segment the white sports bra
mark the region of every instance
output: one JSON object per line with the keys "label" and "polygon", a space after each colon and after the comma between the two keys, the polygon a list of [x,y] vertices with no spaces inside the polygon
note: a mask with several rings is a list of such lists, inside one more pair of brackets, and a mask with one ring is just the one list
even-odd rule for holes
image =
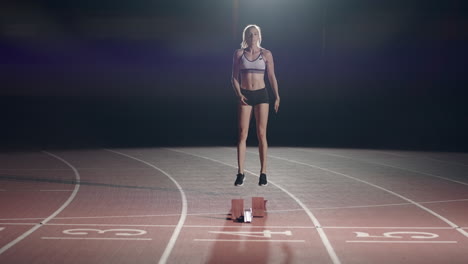
{"label": "white sports bra", "polygon": [[243,53],[243,54],[240,59],[240,68],[241,72],[262,73],[264,73],[266,68],[266,64],[263,55],[262,48],[259,55],[256,59],[252,61],[248,60],[246,56],[245,55],[245,49]]}

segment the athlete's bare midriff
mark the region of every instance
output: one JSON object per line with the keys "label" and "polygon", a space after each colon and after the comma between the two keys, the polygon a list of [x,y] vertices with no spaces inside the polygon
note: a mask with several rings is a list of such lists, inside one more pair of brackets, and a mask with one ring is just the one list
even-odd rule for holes
{"label": "athlete's bare midriff", "polygon": [[241,71],[241,87],[242,89],[251,90],[258,90],[264,88],[265,88],[264,73],[254,73],[248,72],[242,73]]}

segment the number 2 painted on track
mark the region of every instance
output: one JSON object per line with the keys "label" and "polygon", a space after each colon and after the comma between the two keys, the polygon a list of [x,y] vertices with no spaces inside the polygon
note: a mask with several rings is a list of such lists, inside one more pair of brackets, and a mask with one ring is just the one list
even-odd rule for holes
{"label": "number 2 painted on track", "polygon": [[105,230],[95,229],[67,229],[69,230],[64,230],[63,233],[69,235],[88,235],[90,232],[100,234],[115,232],[114,236],[137,236],[146,234],[148,233],[144,230],[134,229],[109,229]]}
{"label": "number 2 painted on track", "polygon": [[439,235],[433,233],[423,232],[409,232],[402,231],[398,232],[387,232],[383,233],[383,236],[377,235],[377,236],[364,232],[353,232],[355,233],[357,238],[402,238],[404,237],[400,235],[410,235],[410,238],[417,239],[433,239],[439,237]]}

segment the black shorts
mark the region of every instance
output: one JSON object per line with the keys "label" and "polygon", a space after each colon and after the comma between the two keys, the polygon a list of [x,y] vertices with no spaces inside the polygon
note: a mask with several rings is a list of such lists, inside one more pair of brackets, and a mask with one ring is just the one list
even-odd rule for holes
{"label": "black shorts", "polygon": [[256,90],[248,90],[240,88],[241,92],[247,99],[246,103],[249,105],[254,106],[258,104],[267,103],[268,105],[269,101],[269,98],[268,93],[266,88],[264,88]]}

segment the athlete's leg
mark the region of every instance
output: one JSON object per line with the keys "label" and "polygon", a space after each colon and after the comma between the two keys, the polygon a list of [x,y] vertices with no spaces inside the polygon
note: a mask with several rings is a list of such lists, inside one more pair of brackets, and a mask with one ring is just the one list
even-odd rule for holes
{"label": "athlete's leg", "polygon": [[252,111],[252,106],[248,105],[243,105],[239,104],[238,111],[238,144],[237,149],[238,169],[238,173],[244,174],[244,164],[246,149],[246,142],[248,135],[249,125],[251,117]]}
{"label": "athlete's leg", "polygon": [[254,110],[256,122],[257,135],[259,143],[259,153],[261,165],[261,173],[266,173],[267,161],[267,150],[268,146],[267,139],[267,128],[269,109],[269,104],[264,103],[255,105]]}

